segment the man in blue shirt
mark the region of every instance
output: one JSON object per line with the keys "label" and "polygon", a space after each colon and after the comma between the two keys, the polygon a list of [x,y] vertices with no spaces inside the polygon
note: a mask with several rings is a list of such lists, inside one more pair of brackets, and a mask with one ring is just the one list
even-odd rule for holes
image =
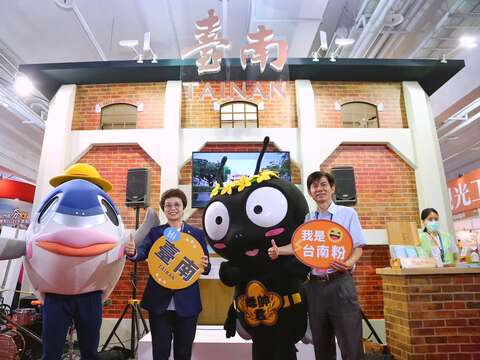
{"label": "man in blue shirt", "polygon": [[[335,192],[335,179],[329,172],[317,171],[309,175],[307,182],[308,192],[317,205],[316,210],[307,214],[304,220],[329,220],[340,224],[350,232],[353,240],[353,250],[351,256],[345,261],[335,260],[328,270],[312,268],[310,275],[310,279],[305,286],[307,297],[310,324],[314,344],[316,360],[335,359],[336,355],[335,336],[344,359],[353,360],[363,360],[362,319],[354,282],[350,272],[362,255],[362,248],[366,243],[356,211],[352,208],[338,205],[332,202],[332,197]],[[272,246],[268,251],[271,258],[276,259],[280,255],[290,255],[294,253],[291,244],[278,248],[272,240]]]}

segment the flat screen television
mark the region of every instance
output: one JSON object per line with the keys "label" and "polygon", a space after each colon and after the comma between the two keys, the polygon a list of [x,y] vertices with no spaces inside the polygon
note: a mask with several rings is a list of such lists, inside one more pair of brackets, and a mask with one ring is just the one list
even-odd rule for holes
{"label": "flat screen television", "polygon": [[[224,183],[238,179],[243,175],[248,177],[254,174],[259,152],[192,152],[192,208],[204,208],[210,199],[210,193],[217,183],[216,177],[222,157],[227,156],[227,161],[224,167]],[[287,181],[291,181],[290,160],[290,152],[265,152],[259,171],[266,170],[272,170],[278,172],[280,177]]]}

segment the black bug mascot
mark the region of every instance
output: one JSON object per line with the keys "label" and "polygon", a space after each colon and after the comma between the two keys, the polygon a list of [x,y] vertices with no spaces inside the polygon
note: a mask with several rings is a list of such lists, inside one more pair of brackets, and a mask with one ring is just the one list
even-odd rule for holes
{"label": "black bug mascot", "polygon": [[223,167],[227,158],[222,159],[217,184],[212,193],[211,199],[204,212],[203,224],[207,240],[212,248],[227,261],[222,263],[220,269],[220,280],[228,286],[235,286],[234,301],[230,309],[225,325],[228,337],[235,335],[236,316],[244,328],[251,336],[253,341],[252,354],[253,359],[271,360],[296,359],[295,345],[305,334],[307,323],[306,303],[300,286],[310,270],[293,256],[281,256],[276,261],[269,258],[267,251],[274,239],[278,247],[290,243],[294,231],[303,221],[309,208],[303,195],[294,184],[280,179],[277,174],[271,171],[259,171],[261,162],[269,141],[266,136],[253,176],[240,179],[223,185]]}

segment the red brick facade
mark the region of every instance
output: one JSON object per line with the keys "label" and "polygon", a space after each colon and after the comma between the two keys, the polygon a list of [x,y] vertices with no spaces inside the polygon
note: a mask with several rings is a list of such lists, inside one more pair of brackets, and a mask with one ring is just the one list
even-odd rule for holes
{"label": "red brick facade", "polygon": [[[158,212],[159,205],[160,183],[161,168],[138,146],[134,145],[117,145],[113,146],[95,146],[78,162],[85,162],[95,166],[102,176],[112,183],[113,189],[109,194],[119,209],[126,228],[134,229],[135,225],[135,211],[131,208],[125,206],[125,197],[127,173],[129,168],[148,168],[150,171],[151,188],[150,203]],[[124,306],[131,297],[131,289],[130,274],[133,268],[132,263],[128,260],[121,277],[110,297],[112,301],[112,305],[104,308],[104,317],[119,317]],[[140,299],[149,276],[146,261],[138,264],[138,281],[137,286]],[[140,212],[140,221],[143,221],[144,215],[143,208]]]}
{"label": "red brick facade", "polygon": [[342,120],[341,111],[335,109],[335,103],[341,105],[351,102],[366,102],[377,106],[382,102],[384,109],[383,111],[378,111],[379,128],[407,128],[408,126],[401,83],[377,83],[371,82],[367,83],[357,82],[312,82],[315,100],[317,127],[336,128],[342,127]]}
{"label": "red brick facade", "polygon": [[362,309],[368,319],[383,319],[383,298],[381,277],[375,273],[375,269],[387,267],[389,266],[389,249],[387,245],[371,245],[363,248],[363,253],[353,275],[354,275],[359,302]]}
{"label": "red brick facade", "polygon": [[444,275],[398,276],[383,276],[384,306],[388,345],[395,359],[422,360],[436,359],[441,360],[475,360],[480,359],[480,274],[446,274]]}
{"label": "red brick facade", "polygon": [[159,128],[163,127],[164,106],[164,98],[166,83],[129,83],[127,84],[111,84],[81,85],[77,86],[76,97],[72,125],[72,130],[96,130],[100,129],[101,113],[97,113],[95,109],[97,104],[101,107],[112,104],[119,103],[125,103],[138,106],[143,103],[143,111],[138,111],[136,128]]}
{"label": "red brick facade", "polygon": [[354,166],[357,197],[357,203],[355,207],[359,215],[362,226],[366,229],[384,229],[388,221],[414,221],[419,223],[419,212],[414,170],[385,145],[340,145],[319,168],[329,171],[332,167],[341,166]]}
{"label": "red brick facade", "polygon": [[[242,99],[232,88],[232,82],[224,82],[209,82],[212,91],[205,89],[205,83],[200,83],[198,87],[184,86],[182,92],[182,118],[181,123],[182,128],[220,128],[220,112],[215,110],[213,106],[213,101],[215,101],[220,105],[227,102],[234,101],[247,101],[258,105],[263,101],[264,109],[258,109],[259,128],[293,128],[297,127],[296,109],[295,86],[294,82],[284,82],[285,89],[284,90],[285,98],[282,98],[274,88],[280,88],[280,83],[258,82],[259,90],[256,90],[256,82],[249,81],[245,83],[245,89],[246,99]],[[233,82],[239,91],[243,91],[242,82]],[[260,96],[260,91],[263,95],[263,100]],[[209,94],[214,94],[215,100],[214,99]]]}

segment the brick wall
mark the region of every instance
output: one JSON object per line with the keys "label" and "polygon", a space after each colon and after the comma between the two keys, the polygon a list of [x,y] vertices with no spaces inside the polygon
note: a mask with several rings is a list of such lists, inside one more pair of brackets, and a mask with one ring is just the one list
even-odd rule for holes
{"label": "brick wall", "polygon": [[382,281],[380,275],[376,274],[375,269],[380,268],[388,267],[390,258],[388,245],[372,245],[364,247],[362,256],[357,264],[357,266],[353,275],[355,280],[356,288],[360,305],[368,319],[383,319],[383,304]]}
{"label": "brick wall", "polygon": [[341,166],[354,166],[357,197],[357,203],[355,208],[359,215],[362,226],[366,229],[380,229],[385,228],[386,223],[390,221],[415,221],[419,225],[419,213],[414,170],[385,145],[340,145],[319,168],[329,171],[332,167]]}
{"label": "brick wall", "polygon": [[[203,152],[259,152],[262,148],[263,143],[208,143],[199,150]],[[183,185],[187,185],[191,184],[192,170],[192,162],[191,159],[184,164],[180,170],[180,176],[179,183]],[[301,184],[300,170],[299,166],[295,162],[291,160],[290,168],[291,167],[292,182],[295,184]],[[278,151],[280,150],[274,143],[270,143],[266,151]],[[227,164],[228,166],[228,159]]]}
{"label": "brick wall", "polygon": [[[126,228],[134,229],[135,225],[135,211],[131,208],[125,206],[125,197],[127,173],[128,169],[137,167],[150,169],[151,190],[150,194],[150,204],[158,211],[159,206],[160,186],[160,179],[161,169],[138,145],[115,145],[111,146],[95,146],[78,161],[85,162],[95,166],[102,176],[112,183],[113,189],[109,194],[119,209]],[[124,306],[131,297],[131,289],[130,276],[133,266],[130,261],[126,261],[126,265],[119,281],[110,297],[112,301],[112,305],[104,308],[104,317],[119,317]],[[138,264],[138,281],[137,286],[140,299],[148,278],[148,270],[146,262],[142,262]],[[144,217],[144,210],[140,209],[140,222],[142,222]]]}
{"label": "brick wall", "polygon": [[384,111],[378,111],[379,125],[382,128],[407,128],[408,126],[401,83],[350,82],[317,82],[313,81],[312,84],[314,91],[317,127],[342,127],[342,122],[341,111],[335,110],[334,103],[336,102],[341,105],[353,101],[367,102],[378,106],[379,102],[384,104]]}
{"label": "brick wall", "polygon": [[[182,111],[181,128],[220,128],[220,112],[214,110],[213,105],[214,99],[208,94],[212,94],[220,105],[233,100],[241,100],[231,89],[231,82],[225,82],[214,81],[209,82],[212,92],[205,89],[206,83],[201,81],[198,87],[194,87],[184,86],[182,92]],[[252,102],[258,105],[262,101],[264,105],[264,109],[258,111],[259,127],[264,128],[292,128],[297,127],[295,90],[294,82],[285,82],[285,99],[281,98],[275,90],[271,90],[271,83],[266,81],[258,82],[259,86],[264,97],[263,100],[260,95],[252,96],[255,92],[259,94],[255,89],[255,82],[246,81],[246,90],[247,98],[253,97],[253,99],[242,100]],[[234,82],[239,89],[242,90],[242,82]],[[226,89],[223,92],[225,94],[222,99],[222,86]],[[202,94],[204,99],[205,100],[201,100]]]}
{"label": "brick wall", "polygon": [[164,98],[166,85],[165,81],[160,83],[137,83],[113,84],[79,85],[77,88],[73,118],[72,126],[72,130],[98,130],[100,126],[101,113],[95,112],[95,107],[98,103],[101,107],[108,105],[118,103],[125,103],[137,106],[142,102],[145,110],[137,112],[137,124],[136,128],[163,128]]}
{"label": "brick wall", "polygon": [[431,359],[446,360],[471,360],[480,359],[480,274],[448,274],[444,275],[398,276],[383,276],[384,306],[388,345],[395,359],[427,360]]}

